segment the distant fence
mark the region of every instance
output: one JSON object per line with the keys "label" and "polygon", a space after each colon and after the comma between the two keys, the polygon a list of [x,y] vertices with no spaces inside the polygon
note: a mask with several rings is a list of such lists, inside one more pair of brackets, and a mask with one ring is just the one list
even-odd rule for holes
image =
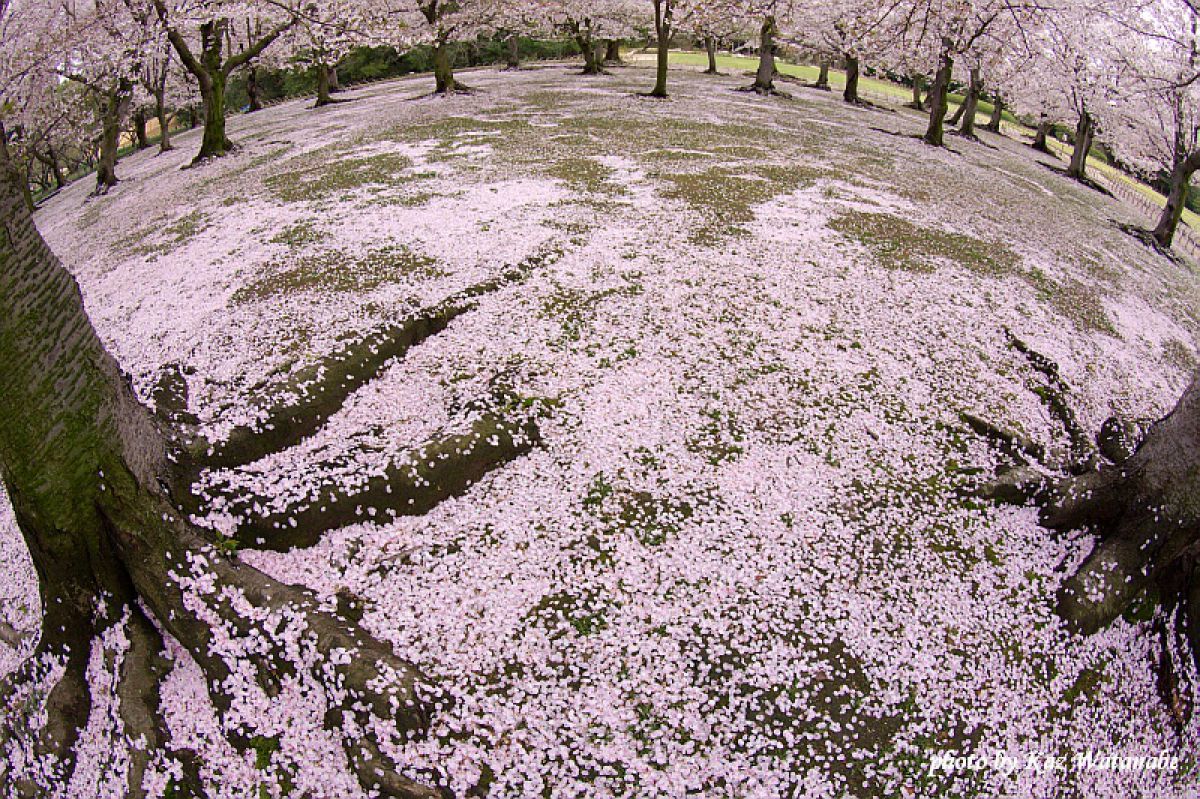
{"label": "distant fence", "polygon": [[[1164,207],[1123,176],[1112,177],[1097,170],[1091,170],[1088,177],[1100,185],[1116,198],[1137,209],[1150,228],[1156,226]],[[1200,233],[1182,220],[1173,239],[1173,249],[1200,263]],[[1014,139],[1032,140],[1030,130],[1004,121],[1001,128],[1002,132]],[[1062,149],[1064,155],[1069,152],[1064,144],[1056,139],[1049,139],[1052,149]],[[1055,152],[1056,157],[1061,153]]]}

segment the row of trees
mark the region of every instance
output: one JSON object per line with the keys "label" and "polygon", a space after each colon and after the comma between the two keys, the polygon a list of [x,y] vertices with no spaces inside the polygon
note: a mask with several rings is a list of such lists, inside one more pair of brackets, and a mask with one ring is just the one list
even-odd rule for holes
{"label": "row of trees", "polygon": [[[284,682],[312,700],[324,725],[338,732],[352,769],[364,786],[386,796],[433,797],[439,793],[401,776],[385,744],[426,728],[435,693],[419,672],[350,619],[229,554],[188,521],[193,481],[203,468],[248,463],[293,444],[328,419],[348,396],[407,348],[442,329],[493,283],[477,286],[409,322],[385,327],[319,363],[262,430],[237,429],[227,443],[209,443],[183,419],[143,407],[89,321],[78,286],[40,238],[5,145],[0,152],[0,477],[39,575],[43,627],[34,654],[0,685],[0,786],[16,797],[62,796],[75,767],[76,744],[92,703],[89,663],[97,639],[116,636],[117,714],[124,739],[128,797],[145,796],[154,770],[171,772],[171,795],[200,795],[200,778],[189,752],[169,749],[157,686],[164,672],[163,635],[176,639],[204,672],[215,707],[227,718],[234,697],[275,696]],[[984,94],[1048,124],[1068,120],[1078,128],[1074,172],[1082,177],[1088,143],[1100,136],[1129,163],[1170,169],[1183,193],[1200,159],[1194,126],[1197,10],[1190,0],[1067,2],[1053,9],[1023,0],[895,0],[889,2],[758,0],[595,0],[591,2],[448,0],[335,2],[328,0],[0,0],[0,110],[6,127],[28,142],[35,114],[85,95],[97,110],[102,148],[98,184],[112,187],[120,122],[145,86],[157,114],[175,62],[205,107],[201,160],[229,152],[224,109],[230,76],[294,49],[326,69],[358,42],[426,43],[438,51],[437,90],[460,89],[444,53],[450,43],[486,31],[567,31],[579,41],[594,72],[599,43],[648,20],[659,38],[660,60],[652,95],[668,94],[664,49],[683,30],[712,44],[721,37],[756,37],[763,57],[753,89],[774,91],[773,57],[780,42],[802,46],[847,68],[846,100],[856,103],[855,77],[867,63],[929,84],[927,143],[941,145],[951,81],[968,85],[968,105]],[[1110,622],[1148,585],[1179,599],[1200,643],[1200,506],[1200,385],[1198,380],[1134,453],[1107,451],[1068,465],[1061,480],[1039,470],[1027,487],[1047,506],[1046,523],[1057,527],[1091,526],[1102,538],[1060,596],[1060,610],[1079,630],[1092,631]],[[429,471],[393,470],[370,483],[371,499],[419,513],[530,444],[537,430],[516,431],[486,418],[472,432],[410,459]],[[302,541],[314,541],[323,527],[344,525],[360,497],[333,496],[304,518]],[[224,731],[234,743],[248,749],[259,731],[243,716]],[[1177,192],[1173,191],[1163,238],[1178,219]]]}
{"label": "row of trees", "polygon": [[3,118],[9,140],[56,181],[70,157],[88,151],[80,143],[95,140],[97,188],[101,193],[116,184],[115,162],[122,126],[129,126],[144,145],[147,120],[156,118],[168,150],[170,108],[203,108],[204,133],[197,160],[220,156],[230,148],[224,130],[229,82],[236,71],[244,74],[251,111],[258,107],[257,77],[261,69],[305,66],[316,72],[318,106],[331,102],[337,79],[336,64],[356,47],[386,45],[402,51],[419,45],[431,48],[436,92],[449,93],[464,89],[452,70],[452,46],[480,37],[571,37],[584,54],[585,74],[599,74],[615,40],[641,35],[658,41],[658,68],[651,96],[668,95],[667,50],[679,36],[702,43],[710,55],[709,71],[715,71],[717,46],[753,42],[762,58],[753,88],[764,95],[776,91],[775,55],[785,45],[822,66],[818,87],[827,88],[831,64],[845,70],[844,100],[859,104],[859,77],[866,68],[901,77],[914,87],[914,106],[930,114],[924,140],[939,147],[945,141],[949,89],[964,86],[961,133],[973,136],[977,103],[985,96],[994,104],[993,129],[1005,107],[1037,125],[1039,149],[1054,126],[1074,128],[1075,149],[1067,172],[1084,179],[1093,142],[1101,139],[1123,164],[1150,177],[1170,176],[1170,202],[1153,235],[1160,246],[1170,247],[1200,155],[1196,154],[1196,4],[1191,0],[919,0],[829,0],[522,0],[319,0],[83,0],[67,3],[31,0],[21,13],[31,27],[21,38],[26,57],[39,65]]}

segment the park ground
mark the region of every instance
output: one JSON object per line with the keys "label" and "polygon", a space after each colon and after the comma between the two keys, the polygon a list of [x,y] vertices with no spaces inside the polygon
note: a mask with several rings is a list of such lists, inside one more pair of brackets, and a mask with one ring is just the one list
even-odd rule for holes
{"label": "park ground", "polygon": [[[970,493],[997,465],[995,453],[961,425],[966,411],[1060,448],[1065,436],[1038,396],[1041,376],[1009,343],[1009,331],[1058,363],[1082,425],[1093,431],[1112,413],[1148,420],[1165,414],[1197,366],[1200,290],[1196,266],[1151,252],[1117,225],[1145,222],[1130,207],[1067,179],[1054,159],[991,133],[935,150],[918,141],[924,118],[909,110],[848,107],[832,96],[790,84],[791,101],[737,92],[745,77],[672,73],[672,100],[643,99],[651,73],[631,66],[591,79],[554,65],[515,73],[467,72],[478,93],[435,100],[422,77],[365,87],[320,112],[297,100],[230,121],[236,155],[184,171],[196,134],[180,135],[175,153],[126,158],[117,190],[92,199],[83,180],[47,202],[35,219],[81,285],[95,326],[148,402],[164,375],[179,369],[190,387],[189,407],[212,437],[261,417],[274,387],[344,342],[522,266],[466,313],[355,394],[317,435],[247,468],[204,475],[203,491],[253,491],[270,511],[296,506],[326,485],[356,486],[423,442],[465,429],[498,394],[541,407],[541,445],[425,515],[346,526],[307,550],[279,553],[242,545],[239,556],[332,602],[354,597],[366,627],[441,683],[449,695],[429,737],[391,752],[412,775],[495,796],[1189,796],[1197,781],[1200,723],[1156,688],[1159,646],[1150,604],[1091,638],[1070,634],[1052,612],[1056,588],[1091,549],[1090,535],[1055,536],[1038,525],[1036,509],[987,505]],[[311,730],[296,730],[281,713],[275,749],[240,755],[220,736],[197,669],[180,653],[165,689],[175,742],[198,750],[214,796],[240,797],[302,785],[323,796]],[[931,756],[952,750],[1066,757],[1085,752],[1180,755],[1177,772],[1030,769],[931,771]],[[34,579],[6,504],[0,519],[0,619],[20,631],[37,628]],[[103,758],[104,718],[89,724],[93,756]],[[219,510],[200,520],[223,535],[233,522]],[[0,647],[0,672],[22,653]]]}

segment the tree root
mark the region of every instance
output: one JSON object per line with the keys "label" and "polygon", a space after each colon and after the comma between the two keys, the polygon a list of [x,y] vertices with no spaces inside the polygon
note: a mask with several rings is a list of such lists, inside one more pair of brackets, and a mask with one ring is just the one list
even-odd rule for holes
{"label": "tree root", "polygon": [[323,487],[317,496],[306,501],[304,505],[270,513],[255,512],[263,505],[257,497],[236,496],[223,510],[231,513],[240,520],[234,538],[243,546],[276,550],[312,546],[325,531],[368,520],[420,515],[426,513],[448,498],[459,495],[492,470],[530,451],[539,439],[536,423],[531,417],[524,422],[511,420],[500,414],[487,414],[474,423],[468,432],[429,443],[393,463],[380,475],[373,477],[363,486],[347,491],[331,486]]}
{"label": "tree root", "polygon": [[[525,278],[532,270],[553,264],[562,254],[562,250],[551,246],[541,250],[491,280],[471,286],[424,313],[403,322],[386,325],[296,373],[285,386],[268,391],[272,395],[286,398],[272,407],[260,424],[235,428],[224,442],[211,443],[197,434],[177,410],[181,401],[186,408],[186,397],[172,400],[169,389],[161,393],[167,401],[167,411],[178,423],[174,443],[180,448],[178,473],[173,481],[172,492],[181,502],[203,470],[240,467],[293,446],[315,433],[342,407],[349,396],[378,377],[394,361],[404,356],[409,350],[446,329],[452,321],[473,308],[475,299]],[[159,383],[177,384],[181,381],[166,376]],[[267,405],[270,401],[263,397],[258,404]]]}
{"label": "tree root", "polygon": [[[133,586],[159,623],[185,647],[206,675],[209,693],[225,722],[227,736],[245,746],[256,736],[275,733],[258,729],[258,719],[245,711],[245,701],[257,691],[264,699],[276,696],[285,685],[295,685],[324,697],[326,726],[340,735],[352,768],[365,788],[379,787],[382,796],[430,799],[438,794],[402,776],[381,751],[375,725],[382,720],[401,738],[424,734],[429,720],[425,702],[432,693],[425,678],[415,667],[397,657],[390,647],[325,608],[306,590],[281,583],[215,548],[199,532],[156,501],[162,513],[150,518],[142,506],[114,506],[111,533],[129,570]],[[153,534],[143,535],[149,524],[158,525]],[[149,667],[141,667],[148,680]]]}
{"label": "tree root", "polygon": [[1072,474],[1080,474],[1097,468],[1099,459],[1097,449],[1088,435],[1079,424],[1067,399],[1070,389],[1060,375],[1058,367],[1053,361],[1036,351],[1010,331],[1005,330],[1010,346],[1024,355],[1034,369],[1044,376],[1046,384],[1032,389],[1042,400],[1051,414],[1061,424],[1069,439],[1069,452],[1066,470]]}
{"label": "tree root", "polygon": [[763,97],[777,97],[781,99],[789,100],[794,99],[792,95],[788,93],[771,86],[763,87],[756,83],[749,86],[739,88],[735,90],[741,92],[754,93]]}

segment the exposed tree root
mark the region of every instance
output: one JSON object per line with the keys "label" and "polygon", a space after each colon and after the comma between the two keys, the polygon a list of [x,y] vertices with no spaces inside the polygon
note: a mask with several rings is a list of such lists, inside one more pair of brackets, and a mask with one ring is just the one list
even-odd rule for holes
{"label": "exposed tree root", "polygon": [[[1200,551],[1200,395],[1200,374],[1195,378],[1172,413],[1151,427],[1141,442],[1130,441],[1140,433],[1139,425],[1114,419],[1106,421],[1093,445],[1078,423],[1067,401],[1068,389],[1054,363],[1009,332],[1009,341],[1046,380],[1034,389],[1061,423],[1070,440],[1070,454],[1065,464],[1047,464],[1045,457],[1035,458],[1046,471],[1024,466],[1003,474],[982,492],[998,501],[1023,502],[1033,499],[1041,506],[1040,521],[1045,527],[1059,531],[1087,529],[1099,536],[1092,550],[1074,574],[1064,581],[1057,595],[1057,612],[1073,628],[1086,634],[1098,631],[1123,614],[1140,595],[1156,593],[1160,603],[1177,611],[1196,660],[1200,665],[1200,568],[1195,567]],[[1035,456],[1039,448],[976,417],[963,416],[970,429],[997,443],[1006,454]],[[1166,690],[1168,705],[1177,690]]]}
{"label": "exposed tree root", "polygon": [[[495,278],[469,287],[429,310],[410,319],[382,327],[296,373],[285,386],[263,392],[280,399],[251,398],[249,403],[272,408],[258,425],[235,428],[224,441],[212,444],[186,425],[179,428],[175,443],[180,447],[178,475],[174,481],[173,493],[182,500],[203,469],[235,468],[298,444],[318,430],[340,409],[350,395],[377,378],[394,361],[430,337],[445,330],[452,321],[473,308],[475,299],[525,278],[533,270],[554,263],[563,251],[550,247],[532,255]],[[163,389],[154,396],[175,420],[186,423],[188,417],[180,414],[179,407],[186,408],[186,381],[168,371],[159,384]]]}
{"label": "exposed tree root", "polygon": [[1154,235],[1152,231],[1133,225],[1118,223],[1117,228],[1140,242],[1145,246],[1175,264],[1186,268],[1188,262],[1170,248],[1162,245]]}
{"label": "exposed tree root", "polygon": [[735,91],[751,93],[751,92],[763,97],[776,97],[787,100],[793,99],[792,95],[773,86],[764,87],[756,83],[749,86],[739,88]]}
{"label": "exposed tree root", "polygon": [[384,472],[350,491],[327,485],[301,506],[274,513],[261,513],[262,501],[252,496],[237,496],[227,508],[240,520],[235,536],[238,542],[249,547],[280,550],[314,545],[324,531],[363,521],[424,514],[449,497],[460,495],[490,471],[529,451],[538,440],[537,426],[532,419],[521,422],[490,413],[473,424],[468,432],[432,442],[410,453],[388,467]]}

